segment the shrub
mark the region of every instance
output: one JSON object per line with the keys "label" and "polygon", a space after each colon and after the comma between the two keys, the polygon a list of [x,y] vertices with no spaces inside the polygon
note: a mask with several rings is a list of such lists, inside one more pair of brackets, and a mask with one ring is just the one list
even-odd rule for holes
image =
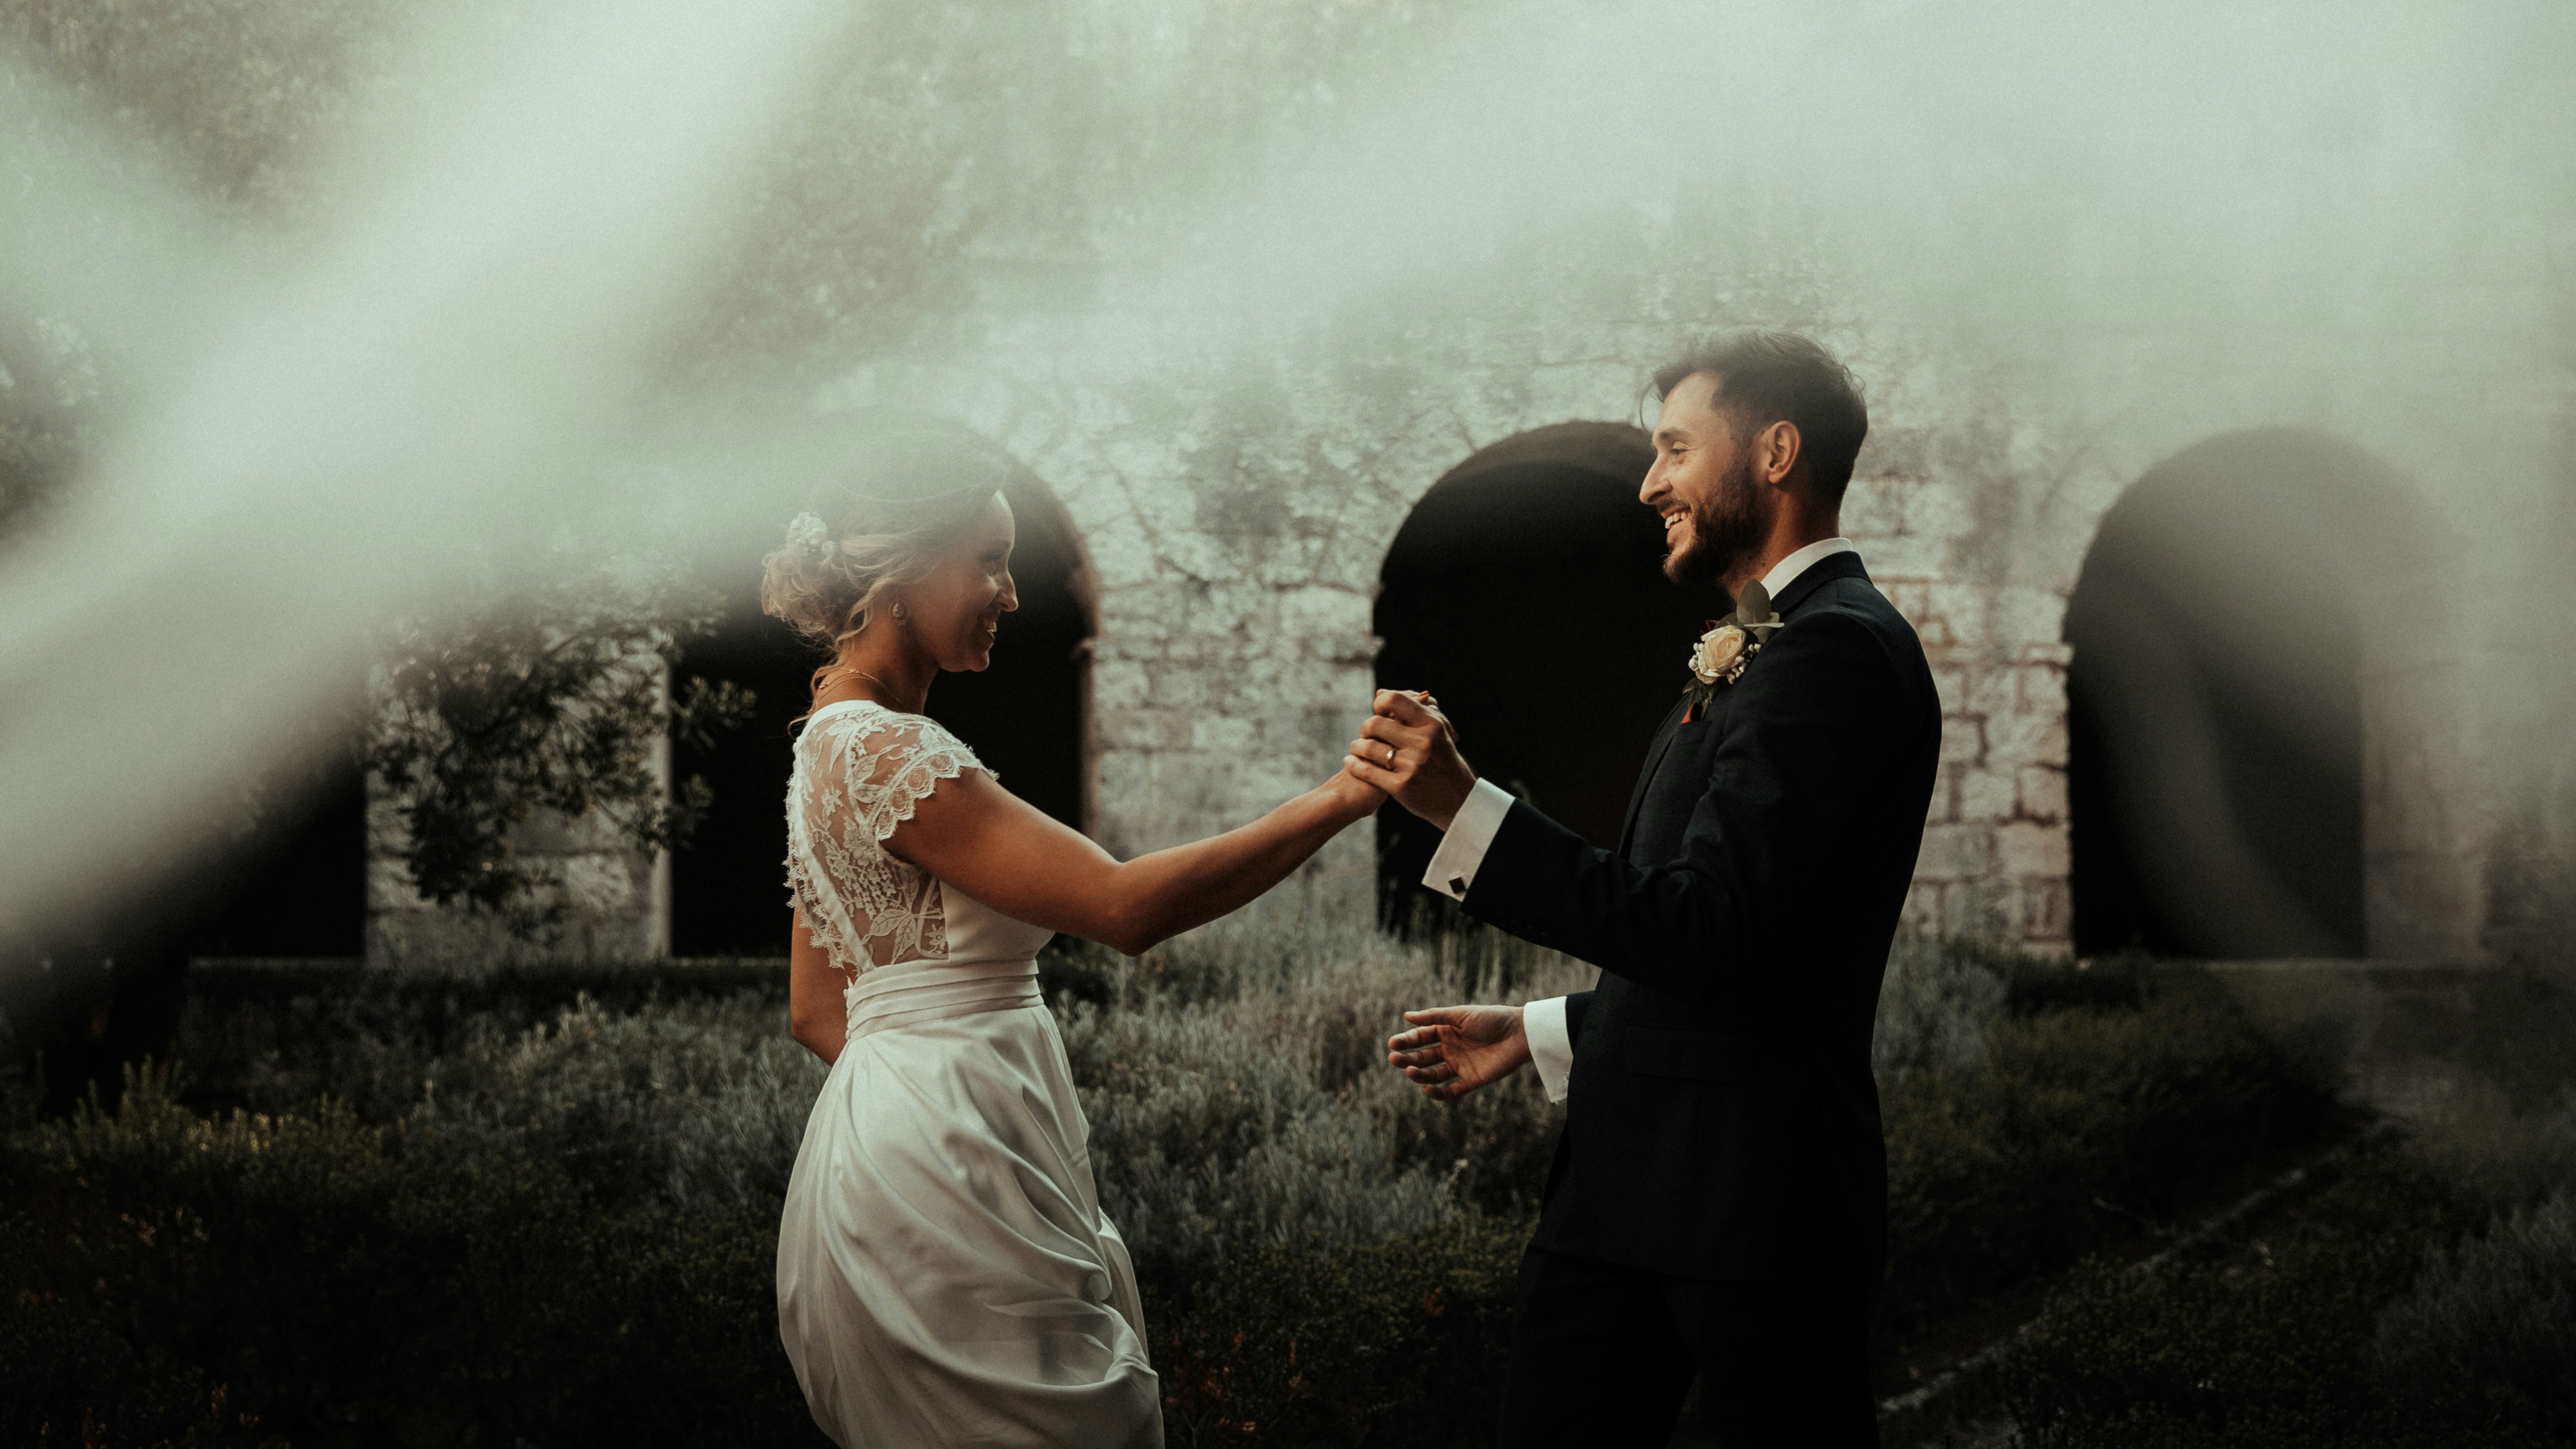
{"label": "shrub", "polygon": [[1105,1205],[1134,1246],[1141,1271],[1173,1291],[1242,1246],[1330,1250],[1423,1232],[1478,1207],[1509,1215],[1533,1210],[1561,1115],[1530,1072],[1451,1104],[1434,1105],[1384,1063],[1384,1043],[1409,1007],[1554,994],[1590,985],[1592,969],[1537,952],[1509,965],[1518,983],[1505,988],[1506,970],[1473,948],[1403,945],[1364,928],[1297,935],[1254,927],[1205,934],[1129,968],[1114,985],[1115,1007],[1073,1004],[1064,1029],[1084,1103]]}
{"label": "shrub", "polygon": [[1974,1070],[1910,1074],[1888,1083],[1882,1097],[1889,1156],[1889,1280],[1883,1301],[1886,1321],[1899,1328],[2072,1261],[2111,1233],[2169,1217],[2241,1177],[2267,1150],[2315,1139],[2332,1120],[2332,1096],[2219,991],[2198,982],[2156,992],[2133,1011],[2062,1010],[1998,1022],[1989,1030],[1987,1059]]}
{"label": "shrub", "polygon": [[1210,1270],[1183,1298],[1149,1298],[1156,1365],[1164,1380],[1167,1438],[1176,1446],[1254,1443],[1335,1446],[1372,1442],[1487,1445],[1502,1381],[1516,1270],[1531,1226],[1527,1220],[1470,1218],[1400,1237],[1331,1249],[1308,1245],[1257,1245],[1239,1251]]}
{"label": "shrub", "polygon": [[191,968],[172,1055],[189,1066],[189,1098],[201,1105],[275,1113],[300,1111],[327,1094],[350,1103],[365,1118],[388,1121],[413,1109],[434,1064],[486,1033],[518,1033],[547,1022],[585,997],[617,1015],[651,1011],[664,1004],[757,997],[784,1005],[786,983],[784,961],[722,966],[675,966],[667,963],[375,970],[349,965],[200,964]]}
{"label": "shrub", "polygon": [[[30,1406],[0,1437],[99,1433],[105,1442],[454,1441],[812,1442],[777,1344],[770,1274],[779,1201],[821,1069],[785,1038],[780,972],[770,967],[366,974],[216,973],[189,1011],[186,1039],[212,1063],[184,1106],[167,1078],[140,1079],[126,1102],[10,1133],[0,1159],[15,1216],[0,1222],[0,1398]],[[1493,1402],[1516,1266],[1560,1120],[1532,1073],[1455,1103],[1430,1104],[1382,1059],[1406,1006],[1541,996],[1590,985],[1591,969],[1489,934],[1400,944],[1373,933],[1251,924],[1196,934],[1138,962],[1079,947],[1041,963],[1085,1103],[1103,1198],[1136,1252],[1176,1442],[1348,1443],[1445,1431],[1476,1443],[1489,1425],[1435,1406]],[[1953,944],[1909,943],[1882,1026],[1904,1042],[1887,1093],[1896,1225],[1894,1303],[1917,1316],[2054,1266],[2138,1216],[2168,1212],[2238,1170],[2261,1143],[2315,1128],[2317,1100],[2220,996],[2177,989],[2056,1008],[2078,989],[2024,983],[2070,972]]]}
{"label": "shrub", "polygon": [[19,1043],[6,1011],[0,1011],[0,1135],[17,1132],[33,1125],[39,1115],[43,1092],[39,1062]]}
{"label": "shrub", "polygon": [[[272,1115],[307,1111],[320,1100],[337,1101],[365,1121],[406,1120],[417,1131],[454,1139],[506,1139],[559,1161],[590,1191],[616,1201],[647,1193],[679,1206],[707,1197],[736,1205],[780,1198],[823,1068],[786,1036],[783,991],[742,990],[716,997],[705,988],[739,982],[745,973],[723,972],[665,999],[666,975],[635,982],[584,971],[546,987],[522,971],[481,975],[329,975],[285,982],[274,998],[193,1001],[183,1017],[182,1045],[191,1049],[188,1097],[199,1104],[237,1104]],[[600,983],[629,1007],[613,1012],[587,988]]]}
{"label": "shrub", "polygon": [[[2576,961],[2562,960],[2556,963],[2496,971],[2480,983],[2473,996],[2468,1056],[2483,1077],[2499,1086],[2518,1109],[2544,1105],[2576,1084]],[[2570,949],[2563,934],[2550,942],[2559,951]]]}
{"label": "shrub", "polygon": [[2420,1409],[2435,1409],[2462,1397],[2482,1403],[2507,1420],[2561,1433],[2576,1431],[2576,1187],[2563,1187],[2536,1206],[2498,1216],[2483,1233],[2452,1248],[2435,1247],[2410,1290],[2381,1313],[2367,1359],[2382,1383]]}
{"label": "shrub", "polygon": [[421,1103],[405,1120],[415,1133],[447,1139],[468,1150],[521,1150],[550,1158],[602,1202],[658,1200],[671,1207],[774,1208],[782,1200],[808,1114],[826,1071],[820,1061],[788,1038],[781,1004],[750,993],[727,1001],[687,1001],[624,1014],[610,1013],[585,995],[548,1022],[511,1035],[483,1024],[424,1074]]}
{"label": "shrub", "polygon": [[10,1442],[146,1442],[186,1435],[283,1435],[297,1443],[629,1441],[678,1444],[811,1441],[801,1400],[775,1344],[770,1271],[775,1229],[772,1214],[604,1210],[555,1161],[521,1150],[460,1151],[328,1105],[312,1118],[196,1117],[150,1076],[132,1081],[114,1113],[89,1109],[13,1140],[5,1164],[11,1199],[24,1206],[7,1224],[13,1299],[5,1328],[21,1351],[0,1360]]}
{"label": "shrub", "polygon": [[2463,1081],[2438,1112],[2419,1122],[2407,1141],[2410,1152],[2451,1183],[2463,1200],[2492,1215],[2534,1204],[2564,1185],[2576,1184],[2576,1089],[2567,1089],[2554,1101],[2519,1110],[2511,1096],[2490,1082],[2473,1076]]}
{"label": "shrub", "polygon": [[2346,1174],[2276,1221],[2224,1240],[2212,1251],[2153,1274],[2095,1259],[2053,1289],[2020,1350],[1999,1371],[2001,1394],[2028,1445],[2110,1447],[2242,1446],[2281,1449],[2537,1443],[2491,1412],[2437,1392],[2411,1407],[2380,1395],[2363,1358],[2379,1308],[2406,1287],[2428,1238],[2447,1233],[2458,1219],[2443,1184],[2401,1154],[2382,1148],[2365,1153]]}
{"label": "shrub", "polygon": [[12,1290],[0,1296],[0,1442],[29,1445],[171,1442],[221,1444],[256,1442],[257,1413],[228,1412],[228,1387],[207,1388],[202,1370],[151,1365],[80,1296],[37,1287],[37,1259],[44,1249],[35,1218],[15,1209],[0,1218],[0,1281]]}
{"label": "shrub", "polygon": [[1872,1066],[1883,1080],[1920,1069],[1959,1071],[1976,1066],[1985,1057],[1989,1032],[2003,1016],[2009,988],[2008,970],[1997,969],[1992,953],[1962,941],[1909,935],[1898,938],[1891,951],[1879,999],[1872,1042]]}

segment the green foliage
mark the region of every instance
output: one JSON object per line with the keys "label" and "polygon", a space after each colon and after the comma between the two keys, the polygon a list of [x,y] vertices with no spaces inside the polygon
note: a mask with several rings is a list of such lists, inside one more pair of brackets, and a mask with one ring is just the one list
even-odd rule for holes
{"label": "green foliage", "polygon": [[[946,187],[958,164],[958,141],[933,121],[948,92],[972,93],[979,72],[939,44],[938,7],[913,0],[878,0],[754,178],[692,306],[669,343],[673,382],[839,368],[909,334],[931,310],[954,299],[960,253],[979,223],[975,217],[942,215]],[[0,41],[31,54],[212,208],[246,226],[307,231],[318,228],[319,160],[350,138],[371,106],[403,106],[391,83],[398,33],[427,13],[413,0],[138,0],[108,6],[79,0],[0,0]],[[481,0],[438,9],[445,25],[507,32],[538,10],[537,0]]]}
{"label": "green foliage", "polygon": [[2007,979],[2007,1010],[2015,1015],[2026,1016],[2079,1007],[2112,1011],[2134,1009],[2148,999],[2155,987],[2158,965],[2151,956],[2136,950],[2069,963],[1972,941],[1953,943],[1953,948],[1983,959]]}
{"label": "green foliage", "polygon": [[395,625],[385,643],[366,764],[397,798],[403,828],[396,849],[419,892],[440,904],[463,902],[498,914],[521,939],[539,939],[570,912],[561,866],[520,853],[522,833],[539,823],[600,821],[615,840],[647,853],[683,844],[710,802],[708,786],[696,777],[666,791],[660,762],[666,737],[701,742],[748,719],[751,697],[738,687],[691,679],[677,703],[668,702],[664,679],[687,640],[713,630],[721,602],[658,571],[641,577],[604,566],[516,588],[468,617]]}
{"label": "green foliage", "polygon": [[465,1442],[798,1442],[805,1415],[782,1359],[768,1351],[774,1213],[616,1209],[593,1198],[561,1164],[523,1145],[459,1147],[325,1103],[308,1118],[197,1117],[146,1076],[131,1082],[114,1114],[91,1109],[9,1143],[11,1308],[5,1331],[31,1351],[0,1363],[9,1442],[74,1442],[86,1419],[102,1426],[94,1442],[152,1442],[230,1414],[261,1433],[297,1443]]}
{"label": "green foliage", "polygon": [[[771,1271],[777,1206],[821,1069],[784,1038],[783,972],[773,965],[432,973],[251,969],[200,971],[181,1033],[192,1084],[140,1079],[117,1110],[19,1129],[0,1153],[9,1218],[0,1257],[0,1399],[13,1406],[0,1441],[70,1440],[91,1419],[105,1442],[566,1442],[812,1442],[776,1343]],[[1044,962],[1090,1122],[1103,1197],[1136,1252],[1174,1443],[1483,1442],[1489,1423],[1441,1406],[1495,1401],[1516,1270],[1559,1119],[1529,1075],[1453,1104],[1430,1104],[1382,1062],[1402,1007],[1580,989],[1589,969],[1494,937],[1402,945],[1373,933],[1252,924],[1196,934],[1138,962],[1079,947]],[[1975,993],[1986,1057],[1910,1070],[1888,1090],[1899,1221],[1898,1289],[1919,1312],[2063,1261],[2131,1218],[2201,1194],[2301,1091],[2221,1000],[2160,992],[2134,1007],[1993,1014],[1991,984]],[[1931,948],[1906,968],[2013,979],[2011,960]],[[1891,1027],[1928,1042],[1940,1028],[1898,1011]],[[1956,1012],[1960,993],[1917,992],[1926,1012]]]}
{"label": "green foliage", "polygon": [[2467,1055],[2479,1078],[2498,1087],[2517,1110],[2550,1101],[2576,1085],[2576,961],[2549,965],[2531,965],[2494,972],[2477,988],[2472,1002],[2471,1041]]}
{"label": "green foliage", "polygon": [[14,1208],[0,1215],[0,1280],[17,1290],[0,1301],[0,1437],[13,1444],[40,1445],[172,1443],[218,1445],[263,1443],[257,1414],[229,1408],[230,1386],[208,1387],[202,1369],[146,1363],[142,1354],[78,1297],[38,1287],[31,1263],[41,1248],[39,1232],[31,1216]]}
{"label": "green foliage", "polygon": [[2557,1099],[2522,1105],[2491,1082],[2472,1077],[2463,1083],[2439,1113],[2415,1125],[2409,1141],[2410,1152],[2444,1177],[2462,1201],[2489,1213],[2505,1213],[2527,1206],[2576,1181],[2576,1089],[2565,1089]]}
{"label": "green foliage", "polygon": [[87,360],[86,351],[66,329],[40,321],[32,326],[12,317],[0,317],[0,541],[31,528],[57,499],[78,455],[84,420],[79,376]]}
{"label": "green foliage", "polygon": [[1901,1077],[1916,1070],[1968,1069],[1985,1059],[1989,1033],[2003,1016],[2010,989],[2009,967],[2000,968],[1989,952],[1967,941],[1905,934],[1894,943],[1882,983],[1872,1042],[1872,1066],[1882,1080]]}
{"label": "green foliage", "polygon": [[734,386],[811,382],[906,341],[964,294],[964,251],[984,227],[984,213],[948,201],[964,154],[954,126],[942,124],[942,109],[959,98],[988,93],[996,80],[990,56],[942,43],[943,7],[912,0],[875,0],[828,70],[832,78],[799,115],[754,179],[743,209],[720,248],[694,309],[668,347],[665,369],[673,386]]}
{"label": "green foliage", "polygon": [[[1474,1207],[1509,1215],[1534,1208],[1560,1115],[1530,1072],[1447,1106],[1435,1106],[1384,1064],[1385,1044],[1407,1008],[1493,998],[1501,992],[1479,977],[1502,968],[1489,950],[1400,945],[1369,929],[1287,931],[1254,925],[1201,934],[1126,969],[1113,987],[1118,1006],[1075,1005],[1065,1033],[1102,1177],[1103,1196],[1149,1278],[1177,1287],[1245,1245],[1337,1247],[1426,1231]],[[1528,952],[1511,967],[1520,973],[1519,995],[1541,995],[1589,986],[1591,969],[1549,953]]]}
{"label": "green foliage", "polygon": [[658,1202],[676,1208],[773,1209],[782,1200],[811,1102],[825,1074],[822,1064],[786,1036],[785,1014],[776,1002],[748,995],[734,1000],[679,1003],[653,1012],[610,1013],[585,997],[552,1020],[518,1033],[476,1031],[458,1052],[435,1063],[407,1127],[464,1151],[533,1151],[563,1167],[595,1201]]}
{"label": "green foliage", "polygon": [[2434,1411],[2463,1400],[2504,1421],[2534,1426],[2562,1435],[2576,1433],[2576,1186],[2563,1186],[2537,1205],[2497,1216],[2482,1233],[2453,1247],[2435,1246],[2409,1290],[2382,1312],[2366,1358],[2377,1382],[2420,1411]]}
{"label": "green foliage", "polygon": [[511,1037],[550,1022],[585,999],[612,1013],[642,1015],[704,1003],[765,1002],[783,1020],[786,965],[774,961],[725,966],[614,963],[489,969],[378,971],[353,965],[202,963],[192,966],[173,1051],[189,1067],[190,1098],[196,1105],[281,1114],[300,1112],[327,1095],[344,1101],[369,1120],[392,1120],[416,1107],[439,1062],[488,1037]]}
{"label": "green foliage", "polygon": [[2561,993],[2576,979],[2576,855],[2567,845],[2569,827],[2576,824],[2576,782],[2558,782],[2522,791],[2490,833],[2484,877],[2485,913],[2482,940],[2499,962],[2529,975],[2551,977]]}
{"label": "green foliage", "polygon": [[2472,1074],[2442,1113],[2364,1151],[2347,1173],[2279,1216],[2240,1227],[2208,1249],[2153,1274],[2096,1261],[2054,1289],[2024,1349],[2005,1368],[2005,1400],[2032,1444],[2080,1446],[2320,1445],[2425,1446],[2562,1442],[2576,1422],[2576,1184],[2576,1094],[2567,1089],[2566,1022],[2546,981],[2506,971],[2480,992]]}
{"label": "green foliage", "polygon": [[1900,1326],[2070,1263],[2106,1236],[2142,1222],[2166,1220],[2241,1177],[2268,1151],[2316,1139],[2331,1121],[2331,1095],[2214,987],[2188,983],[2150,995],[2134,1010],[2069,1009],[2000,1021],[1990,1029],[1986,1059],[1973,1070],[1914,1074],[1887,1083],[1882,1094],[1890,1167],[1888,1319]]}
{"label": "green foliage", "polygon": [[2544,1443],[2529,1422],[2519,1422],[2435,1379],[2418,1379],[2423,1391],[2413,1402],[2392,1400],[2363,1360],[2381,1306],[2406,1289],[2427,1242],[2458,1226],[2457,1210],[2439,1181],[2399,1153],[2382,1148],[2362,1157],[2347,1174],[2280,1220],[2154,1275],[2098,1260],[2057,1287],[2024,1344],[2001,1372],[2005,1401],[2032,1446],[2290,1449],[2301,1447]]}
{"label": "green foliage", "polygon": [[0,1010],[0,1135],[16,1133],[34,1125],[42,1105],[41,1061],[28,1044],[20,1041],[7,1012]]}
{"label": "green foliage", "polygon": [[1479,1217],[1398,1237],[1335,1248],[1266,1245],[1243,1251],[1207,1272],[1183,1298],[1148,1298],[1156,1366],[1164,1381],[1167,1439],[1176,1447],[1244,1443],[1342,1445],[1393,1440],[1430,1445],[1490,1443],[1489,1408],[1499,1399],[1516,1272],[1532,1223]]}
{"label": "green foliage", "polygon": [[312,152],[347,121],[351,104],[385,59],[390,32],[405,8],[391,0],[328,0],[294,5],[271,0],[166,0],[137,4],[84,4],[74,0],[8,0],[0,6],[0,40],[47,61],[54,76],[124,126],[124,139],[195,185],[202,199],[243,215],[298,216],[310,205]]}
{"label": "green foliage", "polygon": [[783,963],[739,968],[603,968],[451,975],[239,969],[203,972],[178,1034],[195,1098],[281,1115],[336,1100],[370,1121],[396,1121],[459,1150],[510,1147],[547,1156],[601,1201],[726,1208],[779,1201],[823,1067],[786,1037]]}

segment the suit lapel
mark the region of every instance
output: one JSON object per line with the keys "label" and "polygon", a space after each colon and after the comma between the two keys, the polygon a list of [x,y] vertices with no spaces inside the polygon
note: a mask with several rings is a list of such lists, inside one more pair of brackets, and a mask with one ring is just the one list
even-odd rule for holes
{"label": "suit lapel", "polygon": [[1678,730],[1680,719],[1686,708],[1686,701],[1672,707],[1654,739],[1645,762],[1636,780],[1625,816],[1616,854],[1624,858],[1650,785]]}
{"label": "suit lapel", "polygon": [[[1677,735],[1687,702],[1674,704],[1655,737],[1635,785],[1624,819],[1616,854],[1625,859],[1642,807],[1661,762]],[[1839,578],[1856,577],[1866,580],[1868,576],[1856,552],[1844,552],[1823,559],[1801,572],[1773,602],[1774,611],[1783,615],[1798,605],[1823,584]]]}

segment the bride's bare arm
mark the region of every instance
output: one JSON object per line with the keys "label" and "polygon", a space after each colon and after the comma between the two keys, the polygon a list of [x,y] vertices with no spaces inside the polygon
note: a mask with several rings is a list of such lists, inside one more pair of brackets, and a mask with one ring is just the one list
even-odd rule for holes
{"label": "bride's bare arm", "polygon": [[981,771],[968,771],[920,801],[913,818],[899,826],[887,845],[898,854],[988,905],[1023,921],[1107,944],[1129,955],[1140,954],[1166,938],[1233,911],[1269,890],[1346,826],[1372,813],[1385,795],[1346,774],[1288,801],[1251,824],[1196,842],[1150,853],[1123,864],[1092,841],[1014,796]]}
{"label": "bride's bare arm", "polygon": [[848,978],[832,965],[824,949],[813,939],[801,911],[792,912],[789,963],[790,1038],[818,1056],[827,1065],[833,1064],[845,1043],[847,1024],[843,992]]}

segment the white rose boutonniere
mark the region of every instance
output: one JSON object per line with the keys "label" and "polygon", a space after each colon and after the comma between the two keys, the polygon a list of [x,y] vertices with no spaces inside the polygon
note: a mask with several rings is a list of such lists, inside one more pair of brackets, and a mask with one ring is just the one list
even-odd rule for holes
{"label": "white rose boutonniere", "polygon": [[1747,583],[1738,598],[1736,611],[1725,619],[1713,622],[1692,648],[1689,664],[1693,682],[1683,690],[1691,702],[1684,721],[1692,722],[1714,696],[1716,690],[1739,679],[1770,636],[1783,622],[1772,612],[1767,591],[1759,580]]}
{"label": "white rose boutonniere", "polygon": [[1742,627],[1733,624],[1718,624],[1702,636],[1692,652],[1690,670],[1701,685],[1713,685],[1730,678],[1744,660],[1749,638]]}

